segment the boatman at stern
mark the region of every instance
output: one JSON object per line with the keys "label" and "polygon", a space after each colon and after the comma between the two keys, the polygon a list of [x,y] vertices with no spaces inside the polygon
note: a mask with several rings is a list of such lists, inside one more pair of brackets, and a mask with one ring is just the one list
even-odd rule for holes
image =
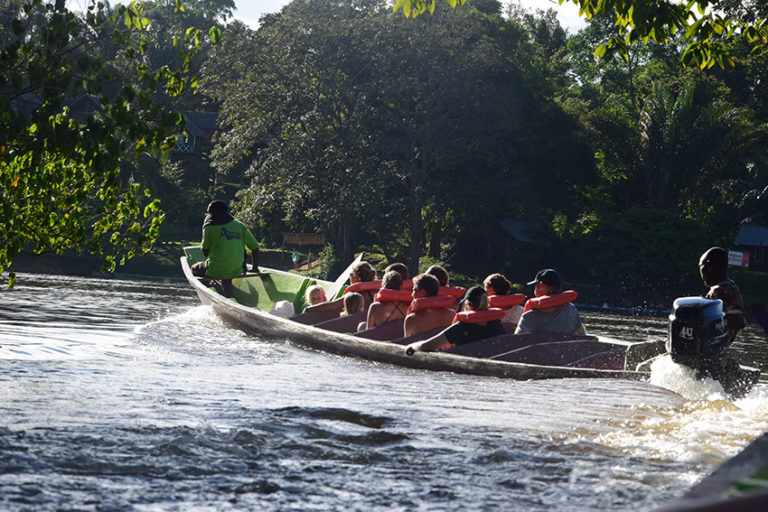
{"label": "boatman at stern", "polygon": [[259,272],[258,265],[259,245],[249,230],[240,222],[236,220],[229,214],[227,204],[219,200],[214,200],[208,206],[203,226],[202,253],[208,258],[203,262],[194,263],[191,268],[193,275],[200,277],[207,277],[215,279],[229,279],[240,276],[246,272],[245,253],[246,248],[251,250],[252,258],[252,272]]}
{"label": "boatman at stern", "polygon": [[699,267],[701,277],[708,289],[705,298],[722,300],[728,327],[732,342],[736,336],[746,325],[746,320],[743,312],[744,308],[743,301],[739,288],[728,276],[728,254],[726,250],[720,247],[711,247],[700,256]]}
{"label": "boatman at stern", "polygon": [[527,284],[535,286],[534,291],[535,297],[527,302],[522,316],[514,334],[537,332],[551,332],[575,334],[585,334],[585,330],[578,311],[572,302],[578,294],[574,291],[561,291],[562,281],[558,272],[553,269],[545,269],[538,272],[534,280]]}

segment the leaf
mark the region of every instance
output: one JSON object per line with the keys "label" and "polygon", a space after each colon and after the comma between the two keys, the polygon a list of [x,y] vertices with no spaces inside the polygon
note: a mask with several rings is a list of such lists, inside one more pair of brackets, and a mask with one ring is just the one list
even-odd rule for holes
{"label": "leaf", "polygon": [[221,41],[221,30],[217,27],[211,27],[209,30],[209,37],[212,43],[215,44],[219,44]]}

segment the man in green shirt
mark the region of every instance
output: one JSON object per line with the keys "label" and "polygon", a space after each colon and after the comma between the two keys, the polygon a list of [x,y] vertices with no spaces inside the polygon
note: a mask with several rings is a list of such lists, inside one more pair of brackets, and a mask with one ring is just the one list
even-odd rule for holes
{"label": "man in green shirt", "polygon": [[195,276],[217,279],[230,279],[239,276],[246,272],[245,255],[245,248],[251,249],[252,254],[252,272],[259,272],[258,265],[259,244],[248,229],[240,222],[234,219],[228,212],[228,207],[223,201],[215,200],[209,204],[203,225],[202,253],[207,257],[206,261],[195,263],[191,269]]}

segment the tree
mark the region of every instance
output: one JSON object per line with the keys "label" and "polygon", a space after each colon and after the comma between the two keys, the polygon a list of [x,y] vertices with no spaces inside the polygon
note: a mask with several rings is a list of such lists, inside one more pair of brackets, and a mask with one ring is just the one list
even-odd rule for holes
{"label": "tree", "polygon": [[[149,21],[143,15],[143,4],[133,2],[109,12],[102,3],[91,2],[81,18],[67,8],[63,0],[50,4],[40,0],[6,1],[9,17],[0,34],[0,193],[0,273],[7,269],[21,250],[28,246],[36,253],[47,251],[85,250],[104,255],[106,268],[148,250],[157,235],[164,216],[157,203],[136,183],[121,183],[120,162],[125,157],[149,151],[158,154],[173,147],[183,124],[181,116],[156,101],[155,94],[159,89],[172,98],[195,84],[188,72],[191,55],[200,49],[201,32],[191,28],[179,42],[181,69],[149,68],[143,58]],[[97,112],[79,113],[71,109],[74,101],[88,96],[99,104]],[[208,37],[218,39],[218,33],[212,30]],[[131,81],[122,80],[130,72]]]}
{"label": "tree", "polygon": [[[766,160],[766,129],[755,123],[751,110],[733,105],[726,99],[726,92],[717,81],[694,72],[684,74],[676,80],[658,80],[651,85],[638,114],[621,108],[604,107],[584,118],[600,158],[600,166],[604,178],[602,186],[610,190],[614,206],[621,210],[636,207],[649,208],[697,220],[709,226],[725,211],[733,211],[747,193],[745,181],[750,170]],[[741,219],[730,218],[718,230],[726,232]]]}
{"label": "tree", "polygon": [[[757,12],[764,14],[759,1],[747,2],[748,6],[742,7],[730,0],[558,0],[560,4],[569,2],[578,5],[580,15],[590,18],[600,14],[608,14],[613,18],[621,33],[596,48],[596,54],[600,56],[616,52],[627,60],[629,47],[638,42],[646,43],[651,40],[660,43],[666,43],[678,32],[684,33],[689,43],[682,57],[686,61],[693,60],[702,68],[712,67],[716,63],[723,67],[734,65],[724,41],[736,34],[742,34],[754,45],[764,45],[768,43],[768,26],[765,19],[754,16]],[[396,0],[394,7],[395,11],[401,10],[407,16],[417,16],[428,10],[433,13],[436,0]],[[464,4],[464,0],[447,0],[450,5]]]}
{"label": "tree", "polygon": [[266,17],[255,34],[240,26],[228,27],[224,40],[204,69],[203,89],[222,105],[223,120],[231,127],[213,153],[216,164],[225,170],[247,167],[248,186],[239,201],[241,211],[271,230],[283,219],[290,227],[319,229],[350,253],[361,242],[379,245],[385,252],[407,259],[415,272],[425,244],[425,227],[429,230],[435,250],[444,229],[487,229],[495,219],[538,207],[532,182],[546,182],[550,199],[566,197],[580,169],[575,169],[568,128],[576,127],[566,119],[557,137],[543,137],[545,124],[556,119],[556,108],[545,96],[547,76],[539,71],[539,55],[519,24],[501,19],[499,2],[484,1],[482,10],[446,11],[405,23],[393,17],[383,2],[343,2],[295,1],[275,15]]}

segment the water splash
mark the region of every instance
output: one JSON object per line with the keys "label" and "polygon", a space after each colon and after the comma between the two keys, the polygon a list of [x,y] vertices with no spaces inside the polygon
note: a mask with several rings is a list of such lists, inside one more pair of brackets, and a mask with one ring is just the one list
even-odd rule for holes
{"label": "water splash", "polygon": [[662,461],[674,461],[697,465],[713,466],[736,454],[748,444],[768,429],[768,388],[759,384],[744,398],[731,402],[718,382],[708,379],[697,379],[689,368],[674,363],[668,355],[656,360],[652,365],[651,383],[675,391],[688,401],[676,408],[662,408],[636,405],[636,414],[628,421],[616,422],[615,429],[601,434],[595,439],[597,443],[619,449],[633,456]]}
{"label": "water splash", "polygon": [[677,393],[689,400],[727,400],[728,396],[719,382],[709,378],[698,379],[695,375],[695,370],[685,366],[677,364],[672,360],[671,356],[667,354],[655,359],[651,365],[651,376],[650,383],[668,389]]}

